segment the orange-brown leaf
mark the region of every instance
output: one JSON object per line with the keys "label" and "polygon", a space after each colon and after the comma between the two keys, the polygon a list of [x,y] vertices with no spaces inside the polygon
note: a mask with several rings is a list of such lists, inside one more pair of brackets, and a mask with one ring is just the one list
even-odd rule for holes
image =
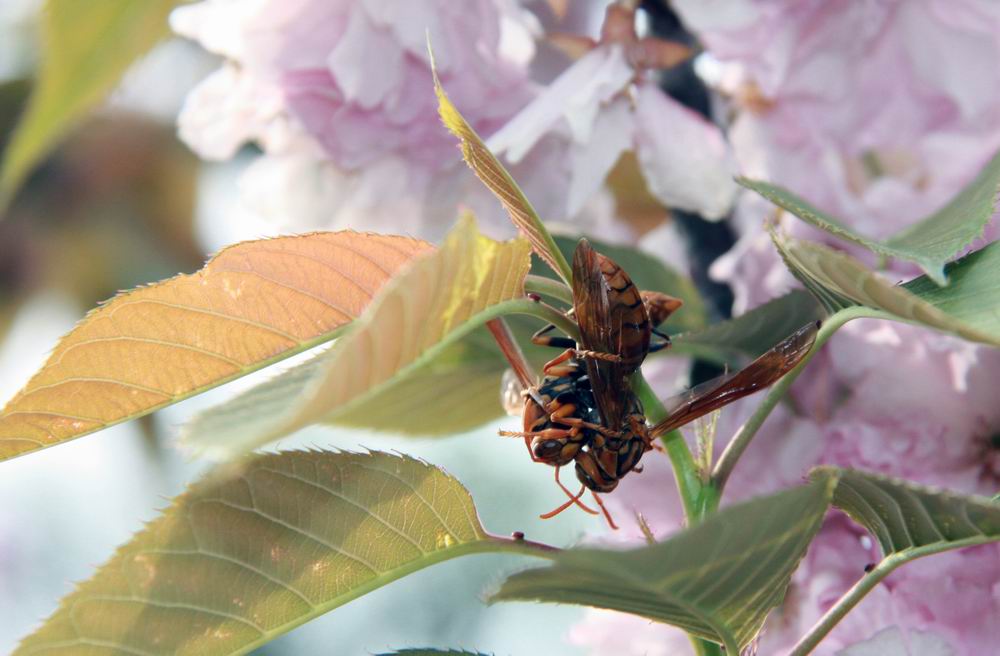
{"label": "orange-brown leaf", "polygon": [[194,274],[178,276],[150,286],[123,293],[93,311],[60,341],[44,366],[0,413],[0,461],[56,444],[144,414],[260,368],[335,337],[336,331],[357,317],[379,289],[406,263],[432,246],[411,238],[344,231],[246,242],[225,249]]}

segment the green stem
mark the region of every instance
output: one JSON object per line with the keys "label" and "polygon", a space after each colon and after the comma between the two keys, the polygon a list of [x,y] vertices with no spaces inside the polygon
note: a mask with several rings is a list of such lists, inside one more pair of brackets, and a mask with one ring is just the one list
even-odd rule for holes
{"label": "green stem", "polygon": [[526,291],[535,293],[557,299],[566,303],[572,307],[573,301],[572,290],[562,282],[547,277],[529,274],[525,280],[525,287]]}
{"label": "green stem", "polygon": [[578,341],[579,337],[579,330],[577,324],[563,313],[543,303],[539,303],[528,298],[523,298],[504,302],[490,308],[491,318],[509,314],[524,314],[536,317],[553,324],[569,336]]}
{"label": "green stem", "polygon": [[813,347],[798,365],[771,387],[764,399],[751,416],[737,432],[724,450],[713,471],[711,478],[711,485],[720,497],[735,465],[769,415],[811,359],[837,330],[852,319],[864,316],[870,316],[870,309],[861,307],[852,307],[840,311],[826,319],[819,330]]}
{"label": "green stem", "polygon": [[[692,454],[678,429],[664,434],[661,439],[671,463],[680,497],[683,505],[688,526],[698,523],[718,505],[712,502],[714,492],[713,488],[705,484]],[[632,384],[643,405],[648,420],[654,424],[667,417],[668,411],[639,371],[632,377]],[[724,656],[725,653],[718,644],[693,636],[689,636],[697,656]]]}
{"label": "green stem", "polygon": [[501,550],[508,552],[543,558],[553,559],[563,550],[554,546],[543,543],[525,539],[522,534],[517,534],[521,536],[506,537],[486,532],[490,542],[494,544]]}
{"label": "green stem", "polygon": [[833,628],[860,600],[900,564],[894,556],[888,556],[880,563],[862,578],[830,608],[827,612],[793,648],[788,656],[804,656],[812,652]]}
{"label": "green stem", "polygon": [[[700,505],[703,483],[696,463],[687,445],[679,431],[675,430],[662,436],[661,440],[672,465],[679,494],[683,504],[688,524],[694,524],[701,518]],[[639,371],[632,379],[633,386],[642,403],[648,420],[654,424],[667,417],[668,412]]]}

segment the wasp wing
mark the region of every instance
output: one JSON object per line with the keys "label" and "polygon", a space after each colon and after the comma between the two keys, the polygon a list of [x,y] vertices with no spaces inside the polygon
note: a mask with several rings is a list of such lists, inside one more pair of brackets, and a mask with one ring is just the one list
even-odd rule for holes
{"label": "wasp wing", "polygon": [[730,403],[768,387],[796,366],[810,350],[815,340],[818,324],[810,323],[776,345],[738,372],[711,380],[688,391],[667,403],[669,414],[667,418],[652,427],[650,433],[654,437],[684,425]]}
{"label": "wasp wing", "polygon": [[[609,263],[617,270],[618,267],[595,251],[586,240],[581,240],[575,250],[573,262],[573,283],[574,309],[581,336],[580,348],[586,350],[619,358],[624,349],[623,330],[627,325],[628,309],[612,298],[612,294],[621,291],[612,289],[602,265]],[[628,370],[623,362],[592,357],[584,357],[585,362],[596,404],[604,426],[614,429],[621,425],[625,410]],[[632,287],[631,281],[624,275],[625,281]]]}
{"label": "wasp wing", "polygon": [[493,336],[501,351],[516,376],[517,380],[525,390],[535,385],[536,378],[520,347],[514,338],[507,323],[501,318],[486,321],[487,327]]}

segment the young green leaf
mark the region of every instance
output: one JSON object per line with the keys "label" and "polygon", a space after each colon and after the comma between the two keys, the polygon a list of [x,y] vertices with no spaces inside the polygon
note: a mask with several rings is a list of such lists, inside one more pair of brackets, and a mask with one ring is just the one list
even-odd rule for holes
{"label": "young green leaf", "polygon": [[[466,217],[449,235],[439,250],[420,260],[388,284],[347,335],[321,355],[195,418],[186,431],[186,441],[197,450],[229,458],[320,420],[335,423],[342,417],[364,418],[364,412],[375,413],[374,421],[385,422],[381,417],[395,412],[393,390],[406,383],[404,378],[424,371],[447,347],[487,321],[507,311],[507,302],[531,303],[523,300],[525,279],[530,261],[530,245],[523,240],[499,243],[479,234],[471,217]],[[437,405],[423,410],[441,413],[452,409]],[[393,420],[397,425],[408,420],[401,414]]]}
{"label": "young green leaf", "polygon": [[24,640],[15,654],[94,652],[153,655],[242,655],[299,625],[390,582],[435,563],[466,554],[510,550],[517,544],[488,536],[480,524],[470,495],[456,480],[435,467],[409,457],[378,453],[284,452],[249,460],[231,477],[210,476],[192,487],[65,599],[41,628]]}
{"label": "young green leaf", "polygon": [[513,223],[528,240],[536,254],[546,262],[567,284],[571,284],[572,275],[568,262],[556,246],[552,237],[536,212],[515,181],[449,99],[438,78],[432,57],[431,61],[435,88],[439,104],[438,112],[446,128],[460,139],[463,158],[481,181],[491,190],[507,211]]}
{"label": "young green leaf", "polygon": [[558,553],[552,566],[527,570],[507,579],[492,601],[528,600],[589,605],[631,613],[677,626],[694,635],[723,644],[734,655],[757,635],[769,611],[782,601],[790,578],[820,526],[835,486],[834,479],[827,479],[728,508],[664,542],[628,551],[596,549],[574,549]]}
{"label": "young green leaf", "polygon": [[776,343],[802,326],[823,318],[824,313],[822,308],[809,293],[797,289],[735,318],[715,324],[703,329],[683,333],[674,337],[671,349],[679,354],[691,355],[715,361],[721,364],[737,362],[741,358],[756,357],[762,354]]}
{"label": "young green leaf", "polygon": [[342,231],[246,242],[224,249],[197,272],[121,294],[91,312],[58,343],[45,365],[0,413],[0,461],[60,443],[142,415],[238,377],[329,340],[360,314],[375,294],[404,264],[433,247],[416,239]]}
{"label": "young green leaf", "polygon": [[181,0],[103,0],[97,3],[81,2],[77,0],[47,0],[42,12],[42,60],[39,75],[29,105],[5,154],[0,172],[0,210],[8,202],[28,173],[77,120],[99,103],[117,83],[129,66],[168,33],[167,15]]}
{"label": "young green leaf", "polygon": [[809,476],[816,480],[834,479],[838,481],[832,503],[871,532],[878,541],[885,557],[895,556],[899,563],[947,550],[1000,541],[1000,505],[989,498],[957,494],[867,472],[825,466],[814,469]]}
{"label": "young green leaf", "polygon": [[994,309],[1000,301],[1000,243],[993,243],[947,266],[946,270],[951,282],[946,288],[938,287],[924,275],[904,285],[894,285],[850,256],[817,244],[777,238],[775,242],[786,262],[796,276],[831,305],[843,307],[856,303],[872,310],[871,316],[894,319],[920,324],[957,335],[969,340],[994,345],[1000,345],[1000,319]]}
{"label": "young green leaf", "polygon": [[885,241],[877,241],[861,235],[787,190],[761,181],[739,178],[738,182],[810,224],[843,239],[856,243],[879,255],[913,262],[920,266],[936,284],[945,285],[948,280],[944,270],[945,263],[979,238],[996,209],[997,194],[1000,189],[1000,153],[997,153],[974,180],[938,211],[902,232]]}

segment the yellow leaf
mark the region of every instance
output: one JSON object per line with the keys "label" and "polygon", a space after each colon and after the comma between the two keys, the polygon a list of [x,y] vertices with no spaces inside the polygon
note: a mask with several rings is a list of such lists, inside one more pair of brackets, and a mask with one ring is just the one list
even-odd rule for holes
{"label": "yellow leaf", "polygon": [[[427,365],[470,331],[504,312],[506,303],[524,299],[524,280],[530,265],[530,245],[524,239],[498,243],[478,233],[471,217],[464,218],[436,252],[416,262],[387,285],[354,326],[330,350],[197,417],[187,428],[185,441],[198,450],[219,457],[231,457],[313,423],[324,422],[359,424],[357,412],[396,413],[393,390],[407,389],[406,378],[420,375],[428,385]],[[447,406],[429,405],[442,413],[451,412]],[[435,394],[427,394],[427,404],[434,404]],[[443,386],[440,397],[453,390]],[[395,424],[406,418],[395,416]]]}
{"label": "yellow leaf", "polygon": [[567,284],[571,284],[572,276],[570,267],[536,212],[515,181],[449,99],[442,86],[432,65],[435,89],[439,103],[439,114],[444,124],[461,142],[461,148],[465,161],[485,185],[491,190],[507,211],[513,223],[531,244],[533,249]]}
{"label": "yellow leaf", "polygon": [[93,311],[60,341],[44,366],[0,413],[0,461],[53,445],[147,413],[247,373],[333,338],[338,330],[360,315],[374,295],[404,264],[433,247],[416,239],[344,231],[246,242],[225,249],[194,274],[182,275],[119,295]]}

